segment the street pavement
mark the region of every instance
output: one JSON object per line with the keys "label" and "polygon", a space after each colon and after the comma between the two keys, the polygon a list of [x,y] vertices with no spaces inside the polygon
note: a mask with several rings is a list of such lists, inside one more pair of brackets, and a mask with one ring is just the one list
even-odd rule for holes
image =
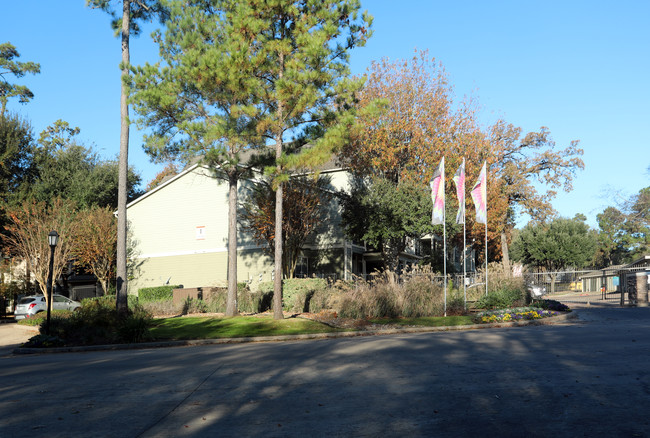
{"label": "street pavement", "polygon": [[552,325],[317,340],[34,355],[1,355],[0,360],[0,437],[50,436],[55,437],[202,437],[206,436],[287,437],[370,437],[381,436],[448,437],[469,436],[650,437],[648,410],[650,406],[650,308],[618,308],[614,306],[585,306],[576,311],[580,318]]}

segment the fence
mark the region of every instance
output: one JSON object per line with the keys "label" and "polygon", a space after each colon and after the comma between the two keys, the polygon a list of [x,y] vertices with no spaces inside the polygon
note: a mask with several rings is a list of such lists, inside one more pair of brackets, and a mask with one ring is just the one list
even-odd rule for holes
{"label": "fence", "polygon": [[623,289],[623,302],[621,303],[621,287],[616,276],[594,276],[594,271],[567,271],[565,272],[555,272],[523,273],[524,281],[528,286],[537,285],[545,287],[549,298],[556,298],[565,303],[597,305],[602,304],[612,305],[616,304],[629,304],[629,296]]}

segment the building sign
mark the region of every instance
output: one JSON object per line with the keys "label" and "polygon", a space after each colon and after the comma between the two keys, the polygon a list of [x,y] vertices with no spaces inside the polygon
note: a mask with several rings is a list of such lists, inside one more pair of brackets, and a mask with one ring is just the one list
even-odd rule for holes
{"label": "building sign", "polygon": [[206,233],[205,226],[197,226],[195,232],[196,240],[205,240],[206,236]]}

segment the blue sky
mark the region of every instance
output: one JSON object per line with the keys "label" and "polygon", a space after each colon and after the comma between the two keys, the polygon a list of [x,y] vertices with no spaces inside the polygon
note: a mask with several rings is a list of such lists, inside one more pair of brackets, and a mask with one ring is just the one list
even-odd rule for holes
{"label": "blue sky", "polygon": [[[562,216],[572,217],[577,213],[584,213],[592,227],[596,225],[595,214],[650,185],[650,85],[648,73],[650,69],[650,1],[506,1],[362,0],[363,5],[374,17],[374,35],[366,46],[352,52],[351,65],[353,73],[362,74],[372,61],[387,57],[394,60],[412,57],[415,49],[425,49],[445,67],[458,100],[469,94],[478,99],[481,109],[480,120],[486,126],[500,117],[528,132],[546,126],[560,149],[574,140],[580,140],[586,168],[576,175],[573,192],[559,194],[553,204]],[[109,16],[99,11],[86,8],[84,0],[32,0],[6,1],[2,2],[1,42],[9,41],[17,47],[23,60],[41,63],[41,74],[23,78],[18,82],[31,88],[36,97],[24,106],[10,100],[9,110],[19,113],[31,121],[36,135],[59,118],[81,128],[81,138],[107,158],[115,158],[119,150],[119,79],[120,45],[109,27]],[[151,164],[142,150],[142,133],[131,128],[130,162],[142,176],[145,185],[162,167]],[[156,62],[157,49],[149,37],[152,27],[131,42],[132,63]]]}

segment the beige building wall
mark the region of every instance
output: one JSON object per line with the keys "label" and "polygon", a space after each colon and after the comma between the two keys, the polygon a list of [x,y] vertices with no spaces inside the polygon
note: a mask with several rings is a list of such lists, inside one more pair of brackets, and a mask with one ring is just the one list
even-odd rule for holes
{"label": "beige building wall", "polygon": [[[194,166],[129,204],[127,211],[130,235],[134,236],[136,250],[134,259],[139,265],[128,285],[129,293],[136,294],[139,288],[169,284],[189,287],[227,286],[228,216],[228,184],[224,181],[213,178],[208,170],[200,166]],[[310,239],[306,246],[310,259],[318,262],[317,271],[334,272],[343,279],[346,275],[343,267],[351,268],[351,255],[340,226],[340,205],[333,199],[328,213],[316,235]],[[247,282],[254,291],[261,282],[272,281],[273,259],[264,254],[260,245],[238,226],[238,282]],[[335,191],[349,187],[348,172],[337,170],[322,172],[331,178],[331,190]],[[244,199],[250,185],[249,181],[240,181],[238,189],[240,204]]]}
{"label": "beige building wall", "polygon": [[[139,266],[129,284],[129,292],[135,294],[139,288],[159,286],[165,284],[181,284],[186,287],[223,286],[227,284],[228,216],[228,185],[224,181],[213,178],[207,169],[198,166],[194,166],[129,204],[127,212],[130,234],[134,236],[136,262]],[[257,283],[271,280],[271,265],[268,257],[264,257],[261,250],[250,237],[240,232],[238,238],[238,281]],[[245,181],[239,188],[240,197],[247,190]]]}

